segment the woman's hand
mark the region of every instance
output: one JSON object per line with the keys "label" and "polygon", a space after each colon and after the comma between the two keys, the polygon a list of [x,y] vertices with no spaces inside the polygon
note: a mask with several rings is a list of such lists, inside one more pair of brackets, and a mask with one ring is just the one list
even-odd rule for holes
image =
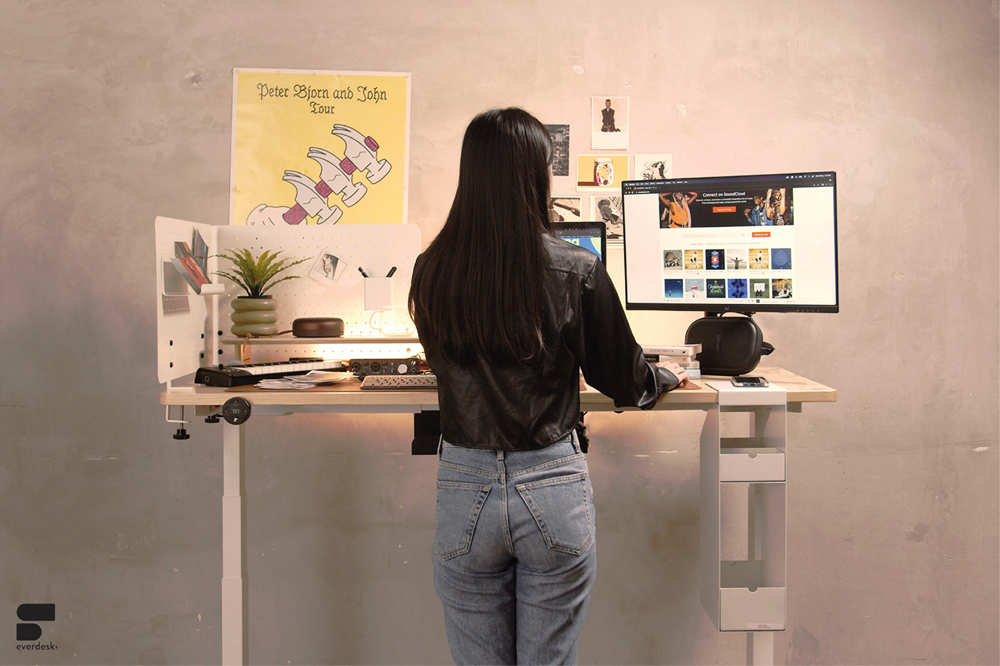
{"label": "woman's hand", "polygon": [[676,376],[680,382],[677,388],[683,388],[689,384],[690,380],[685,370],[678,363],[667,361],[659,361],[656,365],[665,369],[666,369]]}

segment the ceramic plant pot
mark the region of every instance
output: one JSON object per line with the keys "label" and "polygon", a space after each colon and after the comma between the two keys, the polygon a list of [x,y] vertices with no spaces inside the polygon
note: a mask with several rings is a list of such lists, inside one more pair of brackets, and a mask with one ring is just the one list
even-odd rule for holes
{"label": "ceramic plant pot", "polygon": [[232,334],[239,337],[250,336],[268,336],[277,334],[277,302],[269,295],[258,297],[240,296],[232,301],[233,311],[231,317],[233,324],[230,330]]}

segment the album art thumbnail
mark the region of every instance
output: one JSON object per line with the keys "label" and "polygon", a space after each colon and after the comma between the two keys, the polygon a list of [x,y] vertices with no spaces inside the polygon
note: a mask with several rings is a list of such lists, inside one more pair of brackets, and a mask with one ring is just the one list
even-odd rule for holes
{"label": "album art thumbnail", "polygon": [[728,270],[746,270],[749,264],[748,257],[748,250],[745,248],[737,248],[733,249],[728,249],[726,253],[726,265]]}
{"label": "album art thumbnail", "polygon": [[705,280],[701,279],[685,279],[684,283],[685,297],[692,299],[700,299],[705,298]]}
{"label": "album art thumbnail", "polygon": [[771,252],[771,268],[777,270],[790,270],[792,267],[792,253],[790,248],[774,248]]}
{"label": "album art thumbnail", "polygon": [[750,290],[751,298],[760,299],[765,299],[770,297],[770,280],[765,278],[750,278]]}
{"label": "album art thumbnail", "polygon": [[719,278],[715,279],[707,279],[706,289],[708,298],[726,298],[727,293],[726,280],[724,279]]}
{"label": "album art thumbnail", "polygon": [[582,198],[578,196],[571,196],[567,197],[550,197],[550,216],[553,222],[570,221],[580,221],[584,220],[582,213]]}
{"label": "album art thumbnail", "polygon": [[721,249],[709,249],[705,251],[706,253],[706,268],[709,270],[725,270],[725,250]]}
{"label": "album art thumbnail", "polygon": [[668,298],[681,298],[683,294],[683,280],[679,279],[664,279],[664,296]]}
{"label": "album art thumbnail", "polygon": [[591,197],[591,215],[590,220],[601,221],[605,222],[607,241],[611,244],[621,244],[623,240],[623,232],[624,218],[622,200],[621,196],[602,195]]}
{"label": "album art thumbnail", "polygon": [[776,299],[785,299],[792,298],[792,279],[774,279],[772,282],[772,297]]}
{"label": "album art thumbnail", "polygon": [[750,269],[769,269],[769,248],[752,248],[749,250],[750,256]]}
{"label": "album art thumbnail", "polygon": [[704,270],[704,250],[684,250],[684,265],[686,270]]}
{"label": "album art thumbnail", "polygon": [[677,270],[682,269],[682,262],[683,252],[679,248],[674,250],[666,250],[663,252],[664,260],[664,270]]}
{"label": "album art thumbnail", "polygon": [[748,298],[747,285],[747,280],[743,278],[728,279],[728,294],[729,298]]}
{"label": "album art thumbnail", "polygon": [[697,197],[697,193],[690,192],[661,193],[659,197],[660,215],[660,229],[669,229],[690,228],[692,224],[692,212],[691,205]]}
{"label": "album art thumbnail", "polygon": [[544,125],[551,138],[553,148],[552,163],[552,176],[569,176],[570,134],[570,126],[567,124]]}

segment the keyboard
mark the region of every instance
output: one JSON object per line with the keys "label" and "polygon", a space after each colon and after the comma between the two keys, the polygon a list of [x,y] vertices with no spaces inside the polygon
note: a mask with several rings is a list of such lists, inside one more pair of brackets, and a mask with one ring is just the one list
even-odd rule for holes
{"label": "keyboard", "polygon": [[362,381],[360,388],[364,390],[437,390],[437,380],[434,374],[423,374],[387,375],[367,375]]}
{"label": "keyboard", "polygon": [[288,376],[305,374],[313,370],[339,370],[344,369],[343,361],[310,361],[265,363],[236,366],[216,366],[199,368],[196,372],[194,382],[209,386],[230,387],[254,384],[264,379],[270,379]]}

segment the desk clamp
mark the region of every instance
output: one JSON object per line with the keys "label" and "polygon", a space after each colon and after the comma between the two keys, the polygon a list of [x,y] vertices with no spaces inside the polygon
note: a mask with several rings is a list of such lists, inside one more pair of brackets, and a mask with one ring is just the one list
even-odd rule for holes
{"label": "desk clamp", "polygon": [[179,405],[180,411],[180,419],[172,419],[170,413],[171,405],[166,405],[166,421],[169,423],[175,423],[182,424],[173,436],[174,439],[181,440],[185,440],[191,438],[183,426],[183,425],[191,422],[184,419],[184,405]]}

